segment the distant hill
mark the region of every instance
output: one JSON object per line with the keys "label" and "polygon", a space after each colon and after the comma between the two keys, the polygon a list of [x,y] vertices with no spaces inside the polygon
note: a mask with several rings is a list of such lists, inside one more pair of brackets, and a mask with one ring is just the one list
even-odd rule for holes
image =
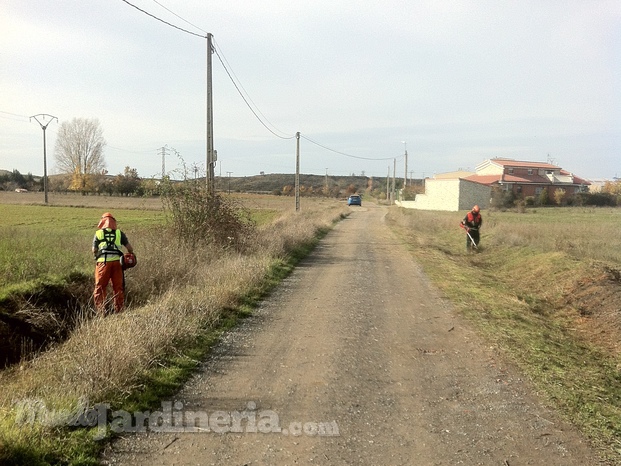
{"label": "distant hill", "polygon": [[[285,187],[295,185],[295,174],[266,174],[241,177],[215,177],[216,189],[226,191],[230,188],[231,192],[260,192],[267,193],[282,192]],[[385,180],[373,179],[366,176],[334,176],[308,175],[300,174],[300,185],[306,189],[311,188],[315,191],[321,191],[328,183],[328,188],[332,191],[338,190],[345,192],[348,188],[352,187],[358,192],[364,192],[372,183],[374,188],[379,187],[381,182],[385,184]]]}
{"label": "distant hill", "polygon": [[[344,195],[348,192],[357,192],[362,193],[370,188],[384,190],[386,189],[386,177],[375,178],[364,176],[332,176],[300,174],[300,187],[305,191],[322,192],[327,184],[331,195],[335,196]],[[263,174],[258,175],[239,177],[215,177],[215,185],[217,190],[223,191],[240,192],[263,193],[281,193],[295,186],[295,174]],[[48,178],[52,184],[56,179],[66,177],[66,175],[54,175],[48,174]],[[0,176],[13,174],[12,171],[0,169]],[[33,175],[35,181],[40,181],[41,176]],[[107,175],[107,179],[114,179],[116,175]]]}

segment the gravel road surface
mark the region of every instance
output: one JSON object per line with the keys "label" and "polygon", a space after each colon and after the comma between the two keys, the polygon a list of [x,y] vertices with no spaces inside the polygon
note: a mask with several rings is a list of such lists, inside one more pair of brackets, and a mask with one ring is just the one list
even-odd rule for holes
{"label": "gravel road surface", "polygon": [[383,222],[388,208],[371,205],[356,208],[325,237],[311,255],[262,304],[255,314],[225,336],[193,380],[174,398],[163,403],[161,413],[150,413],[166,432],[126,433],[107,447],[101,463],[113,465],[453,465],[599,465],[586,440],[539,401],[530,384],[492,348],[485,344],[436,292],[406,249]]}

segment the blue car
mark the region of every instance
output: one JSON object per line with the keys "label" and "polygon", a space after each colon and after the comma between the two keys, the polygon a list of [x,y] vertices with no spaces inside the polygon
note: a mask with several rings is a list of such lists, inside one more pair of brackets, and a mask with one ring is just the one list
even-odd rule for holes
{"label": "blue car", "polygon": [[347,204],[349,206],[355,205],[360,206],[362,205],[361,198],[359,195],[352,195],[348,197]]}

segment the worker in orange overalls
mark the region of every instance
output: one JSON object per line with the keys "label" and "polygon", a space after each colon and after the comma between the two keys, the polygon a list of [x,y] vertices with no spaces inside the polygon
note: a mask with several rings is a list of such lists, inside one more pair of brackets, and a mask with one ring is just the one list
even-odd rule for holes
{"label": "worker in orange overalls", "polygon": [[115,312],[122,312],[124,305],[124,275],[121,260],[123,255],[122,246],[126,248],[129,253],[133,254],[133,248],[126,236],[121,230],[117,229],[117,223],[111,213],[107,212],[102,215],[93,240],[92,251],[96,259],[94,301],[97,309],[100,313],[105,313],[106,288],[111,280],[114,296],[113,296]]}

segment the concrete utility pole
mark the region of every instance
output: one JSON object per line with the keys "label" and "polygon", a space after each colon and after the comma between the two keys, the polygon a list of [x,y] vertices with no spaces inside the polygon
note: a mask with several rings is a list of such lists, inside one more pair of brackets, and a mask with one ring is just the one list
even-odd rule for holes
{"label": "concrete utility pole", "polygon": [[[44,172],[43,180],[44,184],[44,201],[46,205],[48,202],[48,185],[47,172],[46,149],[46,132],[47,126],[55,119],[58,123],[58,118],[54,116],[47,114],[38,114],[30,117],[30,122],[34,118],[40,125],[43,131],[43,150]],[[46,124],[45,121],[49,116],[50,120]]]}
{"label": "concrete utility pole", "polygon": [[396,186],[395,182],[396,176],[396,158],[394,158],[393,163],[393,169],[392,188],[392,197],[391,206],[393,202],[394,204],[396,192]]}
{"label": "concrete utility pole", "polygon": [[296,132],[296,161],[295,184],[295,198],[296,212],[300,212],[300,185],[299,181],[300,169],[300,132]]}
{"label": "concrete utility pole", "polygon": [[228,193],[230,196],[230,184],[231,176],[232,172],[228,171],[227,170],[228,180]]}
{"label": "concrete utility pole", "polygon": [[212,55],[213,51],[212,42],[212,34],[208,33],[206,39],[207,37],[207,118],[206,165],[207,165],[206,182],[207,189],[210,194],[214,194],[215,186],[214,167],[216,162],[214,152],[213,129],[213,106],[212,83]]}
{"label": "concrete utility pole", "polygon": [[403,187],[405,188],[407,186],[407,182],[408,162],[408,157],[406,141],[403,141],[404,147],[405,162],[404,173],[404,183]]}
{"label": "concrete utility pole", "polygon": [[390,204],[391,203],[390,196],[390,166],[388,166],[388,170],[386,182],[386,190],[387,202],[388,200]]}

